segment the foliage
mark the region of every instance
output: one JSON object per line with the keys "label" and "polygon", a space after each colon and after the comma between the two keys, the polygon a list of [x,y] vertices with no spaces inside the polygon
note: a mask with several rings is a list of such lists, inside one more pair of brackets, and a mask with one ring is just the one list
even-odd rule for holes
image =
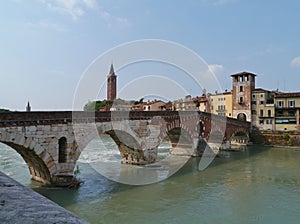
{"label": "foliage", "polygon": [[6,109],[0,108],[0,112],[10,112],[10,110]]}
{"label": "foliage", "polygon": [[138,101],[136,101],[135,100],[134,105],[142,104],[144,100],[144,98],[142,98]]}
{"label": "foliage", "polygon": [[120,99],[117,99],[113,101],[106,100],[100,101],[91,101],[87,103],[84,107],[84,111],[100,111],[98,110],[102,107],[116,105],[132,105],[138,102],[138,103],[143,102],[143,98],[139,100],[141,101],[136,101],[132,100],[128,101]]}
{"label": "foliage", "polygon": [[98,111],[99,109],[99,108],[107,106],[111,106],[113,103],[113,101],[91,101],[87,103],[84,107],[84,111]]}
{"label": "foliage", "polygon": [[290,136],[287,134],[286,133],[283,137],[283,138],[285,141],[289,141],[290,140]]}

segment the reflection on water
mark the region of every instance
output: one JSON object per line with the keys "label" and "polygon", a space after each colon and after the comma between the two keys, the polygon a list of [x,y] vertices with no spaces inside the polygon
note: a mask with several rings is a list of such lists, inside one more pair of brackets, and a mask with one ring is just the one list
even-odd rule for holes
{"label": "reflection on water", "polygon": [[[252,146],[241,152],[224,152],[220,157],[215,159],[211,165],[203,171],[197,171],[199,159],[195,158],[190,159],[182,169],[170,178],[155,184],[140,186],[131,186],[110,181],[95,171],[89,164],[83,161],[89,157],[81,158],[79,165],[81,173],[79,175],[85,182],[79,189],[72,189],[50,188],[34,186],[35,190],[58,203],[81,217],[93,223],[265,223],[299,223],[300,215],[300,152],[293,149],[277,148],[268,148]],[[22,178],[21,174],[28,171],[23,161],[18,159],[19,166],[13,166],[16,162],[9,159],[14,157],[13,150],[1,144],[0,149],[0,170],[4,171],[20,181],[28,185]],[[111,159],[115,156],[112,152]],[[25,176],[29,178],[29,172]]]}

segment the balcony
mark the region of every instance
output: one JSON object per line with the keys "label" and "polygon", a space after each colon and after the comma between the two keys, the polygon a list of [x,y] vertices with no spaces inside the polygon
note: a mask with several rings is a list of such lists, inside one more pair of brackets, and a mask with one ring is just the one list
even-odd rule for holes
{"label": "balcony", "polygon": [[273,103],[266,103],[266,105],[264,106],[269,107],[274,107],[276,105]]}

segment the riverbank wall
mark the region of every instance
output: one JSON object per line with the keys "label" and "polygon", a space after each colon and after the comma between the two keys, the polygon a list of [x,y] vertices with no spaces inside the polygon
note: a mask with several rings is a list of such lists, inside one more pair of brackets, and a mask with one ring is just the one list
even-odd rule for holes
{"label": "riverbank wall", "polygon": [[0,223],[11,224],[35,224],[33,223],[46,224],[52,223],[58,224],[62,223],[67,224],[75,224],[80,223],[84,224],[89,223],[83,220],[41,195],[30,189],[25,187],[16,181],[7,176],[0,171]]}
{"label": "riverbank wall", "polygon": [[298,133],[287,133],[289,132],[280,133],[276,132],[278,133],[252,133],[251,136],[251,142],[254,144],[261,145],[280,146],[296,147],[300,147],[300,134]]}

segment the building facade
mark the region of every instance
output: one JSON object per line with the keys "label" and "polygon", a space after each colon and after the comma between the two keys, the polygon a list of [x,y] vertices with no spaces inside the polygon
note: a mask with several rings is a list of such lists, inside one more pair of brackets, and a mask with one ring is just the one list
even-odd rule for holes
{"label": "building facade", "polygon": [[300,92],[296,92],[292,93],[276,93],[275,96],[275,125],[276,131],[299,131],[300,129],[299,123],[300,123],[299,119],[300,99]]}
{"label": "building facade", "polygon": [[186,110],[190,111],[194,111],[198,110],[196,106],[194,101],[190,95],[188,95],[183,99],[175,100],[173,103],[173,108],[178,111],[186,111]]}
{"label": "building facade", "polygon": [[232,79],[232,110],[233,118],[244,120],[251,122],[251,113],[252,107],[251,103],[252,99],[252,92],[255,88],[255,74],[247,72],[242,72],[235,74],[231,75]]}
{"label": "building facade", "polygon": [[252,125],[260,130],[276,131],[275,130],[275,109],[274,98],[275,92],[273,91],[269,91],[261,88],[257,88],[252,91],[252,112],[251,110],[252,118]]}
{"label": "building facade", "polygon": [[225,92],[223,93],[217,93],[213,95],[209,95],[210,112],[213,114],[216,114],[222,116],[232,117],[232,93],[230,92]]}
{"label": "building facade", "polygon": [[166,103],[160,100],[153,100],[155,101],[151,101],[144,103],[143,104],[143,111],[158,111],[165,110],[166,104]]}

